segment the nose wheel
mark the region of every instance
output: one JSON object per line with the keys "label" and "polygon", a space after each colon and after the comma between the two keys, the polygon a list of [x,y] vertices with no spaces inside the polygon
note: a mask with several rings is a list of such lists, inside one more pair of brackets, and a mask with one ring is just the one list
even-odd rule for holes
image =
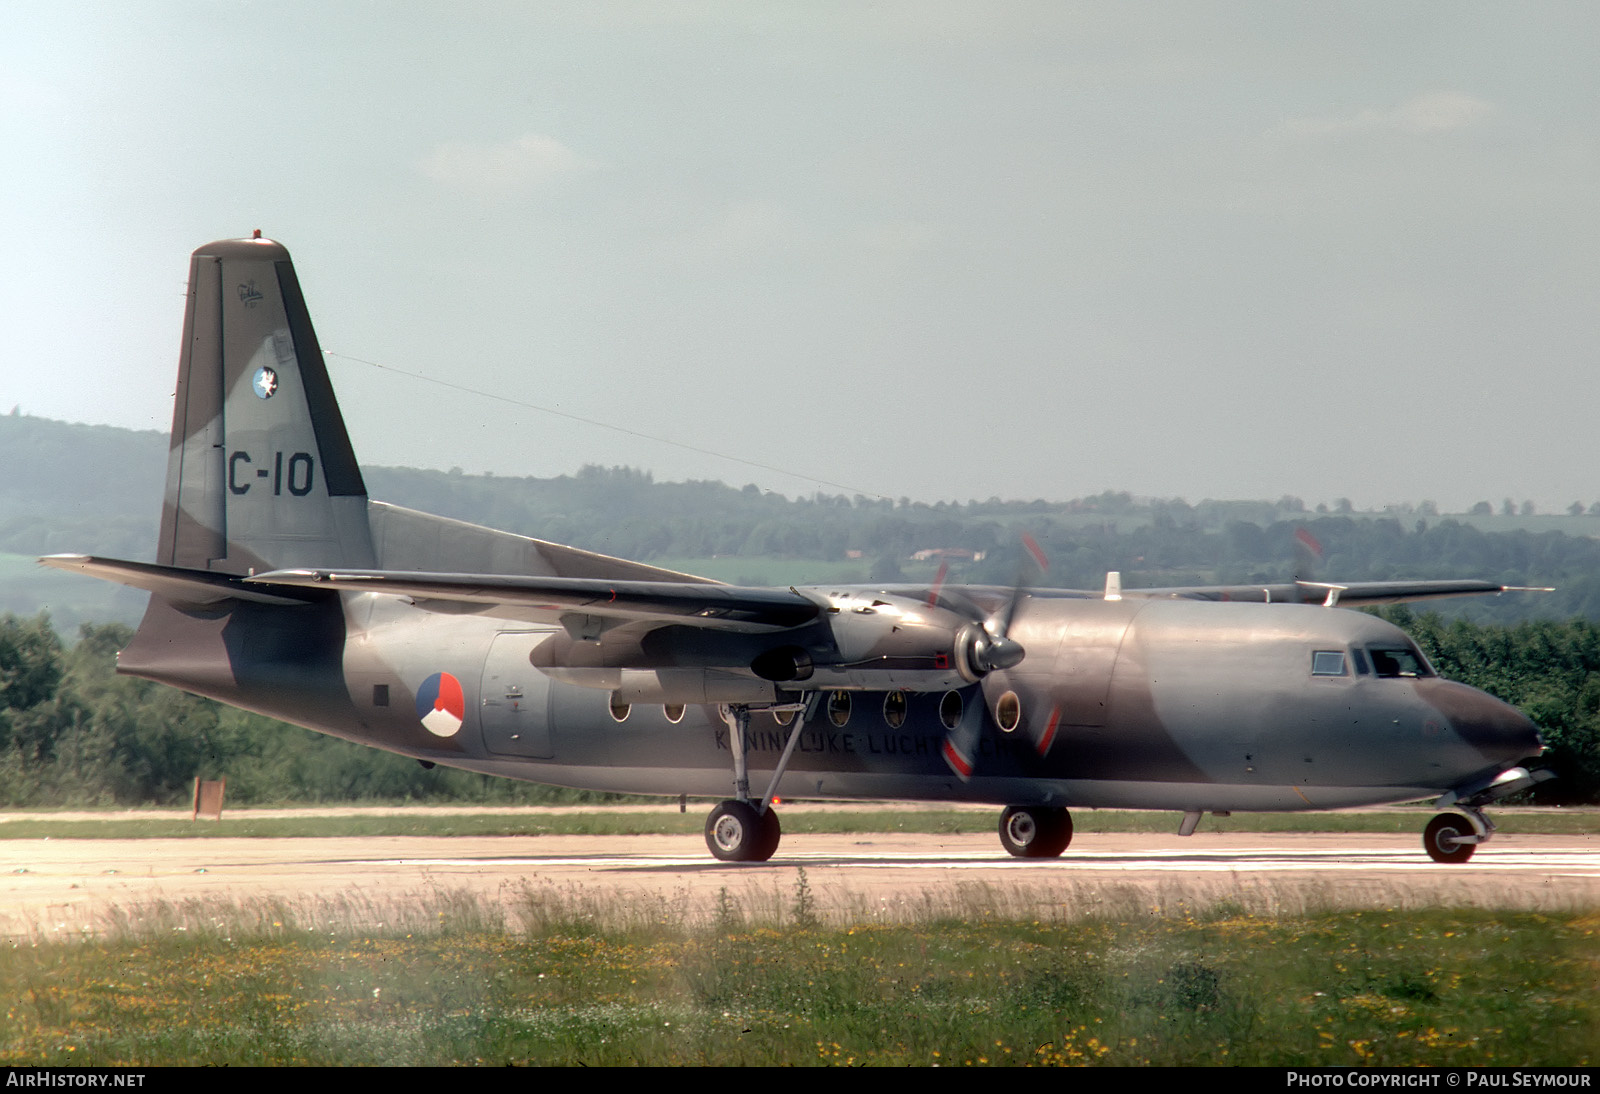
{"label": "nose wheel", "polygon": [[1478,843],[1487,838],[1487,834],[1476,829],[1467,815],[1459,813],[1441,813],[1433,818],[1426,827],[1423,841],[1426,852],[1433,861],[1441,863],[1463,863],[1470,859]]}
{"label": "nose wheel", "polygon": [[1067,809],[1056,807],[1008,807],[1001,815],[999,823],[999,837],[1006,851],[1014,857],[1025,858],[1052,858],[1061,855],[1070,843],[1073,833],[1071,817]]}
{"label": "nose wheel", "polygon": [[776,813],[769,809],[763,814],[747,801],[727,800],[715,807],[708,816],[705,828],[705,838],[709,851],[719,860],[733,862],[766,862],[775,852],[781,839],[781,827]]}

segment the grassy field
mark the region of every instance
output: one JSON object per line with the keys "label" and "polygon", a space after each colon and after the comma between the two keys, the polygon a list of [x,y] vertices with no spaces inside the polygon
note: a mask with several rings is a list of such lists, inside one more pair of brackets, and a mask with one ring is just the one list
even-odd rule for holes
{"label": "grassy field", "polygon": [[[348,814],[307,810],[305,814],[255,816],[245,810],[216,821],[192,821],[173,810],[142,818],[120,811],[93,820],[76,813],[57,818],[35,812],[11,820],[0,812],[0,838],[290,838],[382,836],[492,836],[692,834],[702,831],[709,802],[691,803],[687,813],[613,806],[582,807],[581,811],[526,809],[502,813],[424,809]],[[951,810],[835,809],[812,811],[801,805],[780,810],[786,835],[901,832],[931,834],[992,833],[997,823],[999,808]],[[1206,816],[1200,830],[1244,832],[1336,832],[1420,833],[1435,810],[1420,809]],[[1508,834],[1571,835],[1600,833],[1600,810],[1560,810],[1494,811],[1500,832]],[[1073,814],[1076,833],[1134,832],[1177,833],[1180,813],[1077,809]]]}
{"label": "grassy field", "polygon": [[0,949],[0,1063],[40,1065],[503,1064],[1140,1065],[1584,1065],[1600,1050],[1594,985],[1600,966],[1600,914],[1476,910],[1354,911],[1262,918],[1225,905],[1158,916],[1136,906],[1050,922],[1005,919],[975,893],[960,907],[929,907],[915,923],[823,925],[802,870],[791,888],[764,909],[745,908],[724,890],[708,908],[669,898],[611,898],[608,904],[566,902],[530,889],[507,906],[444,893],[405,902],[387,930],[353,930],[332,917],[265,904],[208,911],[188,907],[119,935],[69,944],[16,944]]}

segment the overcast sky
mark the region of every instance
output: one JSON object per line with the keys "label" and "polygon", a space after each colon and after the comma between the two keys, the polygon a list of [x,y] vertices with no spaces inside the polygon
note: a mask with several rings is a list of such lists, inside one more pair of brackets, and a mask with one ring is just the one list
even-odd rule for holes
{"label": "overcast sky", "polygon": [[[1111,488],[1158,496],[1351,498],[1360,506],[1432,499],[1448,510],[1508,496],[1550,508],[1600,499],[1600,375],[1600,4],[1573,4],[677,3],[8,3],[0,8],[0,411],[167,430],[189,251],[258,228],[292,251],[362,461],[549,476],[601,462],[798,493],[853,491],[918,498],[1073,497]],[[778,468],[770,471],[544,413],[532,404]],[[516,402],[445,389],[391,370],[439,378]]]}

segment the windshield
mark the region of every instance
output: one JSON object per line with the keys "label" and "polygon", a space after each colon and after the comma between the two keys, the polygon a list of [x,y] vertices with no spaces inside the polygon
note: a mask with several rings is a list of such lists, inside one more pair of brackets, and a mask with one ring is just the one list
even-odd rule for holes
{"label": "windshield", "polygon": [[1434,675],[1426,661],[1416,649],[1408,647],[1370,647],[1368,651],[1371,657],[1375,674],[1380,677],[1424,677]]}

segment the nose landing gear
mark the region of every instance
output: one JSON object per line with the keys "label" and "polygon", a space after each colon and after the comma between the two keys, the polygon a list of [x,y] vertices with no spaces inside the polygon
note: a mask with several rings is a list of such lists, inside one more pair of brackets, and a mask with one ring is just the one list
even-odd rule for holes
{"label": "nose landing gear", "polygon": [[1426,827],[1423,841],[1426,852],[1434,862],[1462,864],[1470,859],[1478,843],[1488,839],[1493,829],[1486,817],[1481,814],[1447,812],[1435,816]]}
{"label": "nose landing gear", "polygon": [[1532,771],[1517,766],[1500,773],[1487,781],[1455,790],[1439,798],[1434,805],[1451,810],[1434,816],[1426,827],[1423,840],[1425,852],[1436,862],[1460,864],[1470,859],[1477,845],[1489,841],[1497,827],[1482,811],[1484,806],[1529,788],[1554,776],[1554,772],[1547,769]]}

